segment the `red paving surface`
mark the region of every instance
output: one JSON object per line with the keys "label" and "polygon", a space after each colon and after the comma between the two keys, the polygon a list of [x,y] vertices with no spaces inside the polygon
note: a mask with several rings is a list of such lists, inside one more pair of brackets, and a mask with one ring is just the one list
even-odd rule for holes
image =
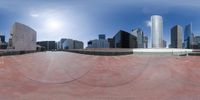
{"label": "red paving surface", "polygon": [[14,56],[8,56],[0,57],[0,100],[200,100],[200,57],[194,56],[185,56],[181,57],[173,56],[144,56],[134,55],[112,56],[98,56],[86,55],[63,52],[45,52],[41,53],[37,53]]}

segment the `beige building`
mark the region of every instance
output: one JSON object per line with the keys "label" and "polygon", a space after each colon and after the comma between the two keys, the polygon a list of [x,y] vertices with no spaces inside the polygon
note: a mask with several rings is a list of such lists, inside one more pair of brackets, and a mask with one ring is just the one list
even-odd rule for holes
{"label": "beige building", "polygon": [[11,31],[11,38],[10,38],[11,40],[9,41],[13,43],[8,43],[12,45],[11,46],[10,48],[11,48],[18,51],[29,51],[36,50],[36,31],[29,27],[23,24],[17,22],[15,23],[14,24]]}

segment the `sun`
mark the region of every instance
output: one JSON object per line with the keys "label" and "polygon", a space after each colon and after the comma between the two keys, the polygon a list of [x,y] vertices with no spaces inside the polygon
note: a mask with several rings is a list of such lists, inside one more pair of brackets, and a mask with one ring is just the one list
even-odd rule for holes
{"label": "sun", "polygon": [[53,31],[60,30],[62,27],[62,23],[59,19],[51,18],[52,19],[47,19],[45,25],[47,29],[48,27],[48,29]]}

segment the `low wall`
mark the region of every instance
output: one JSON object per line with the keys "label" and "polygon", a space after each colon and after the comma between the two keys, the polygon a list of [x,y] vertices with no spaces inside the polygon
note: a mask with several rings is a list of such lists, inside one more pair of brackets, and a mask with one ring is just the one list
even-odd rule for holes
{"label": "low wall", "polygon": [[101,55],[105,56],[104,55],[108,56],[119,55],[126,55],[130,54],[143,55],[167,55],[182,56],[191,55],[195,55],[199,54],[200,56],[200,50],[195,50],[195,53],[194,50],[190,49],[169,49],[165,48],[161,49],[153,49],[155,48],[147,49],[123,49],[115,48],[117,49],[110,48],[108,49],[77,49],[65,50],[63,51],[78,53],[82,54],[95,55]]}
{"label": "low wall", "polygon": [[[78,49],[62,50],[62,51],[78,53],[83,54],[94,55],[111,56],[134,54],[141,55],[169,55],[182,56],[189,55],[196,56],[200,56],[200,50],[184,49],[127,49],[113,48],[109,48],[107,49]],[[18,55],[22,54],[33,53],[37,51],[22,51],[6,50],[0,50],[0,56],[14,55]]]}
{"label": "low wall", "polygon": [[100,55],[105,56],[103,55],[107,56],[122,55],[124,55],[133,54],[133,53],[132,49],[115,49],[109,48],[111,49],[75,49],[71,50],[73,49],[69,50],[65,50],[63,51],[78,53],[82,54],[95,55]]}
{"label": "low wall", "polygon": [[33,53],[37,51],[17,51],[11,50],[13,51],[5,50],[4,51],[0,51],[0,56],[5,56],[14,55],[18,55],[22,54]]}
{"label": "low wall", "polygon": [[184,55],[188,55],[192,53],[194,51],[191,49],[174,49],[176,48],[172,49],[165,48],[159,49],[161,48],[155,49],[157,48],[153,49],[155,48],[151,48],[149,49],[133,49],[133,53],[135,54],[139,54],[142,55],[142,54],[146,55],[144,54],[149,55],[178,55],[179,56]]}

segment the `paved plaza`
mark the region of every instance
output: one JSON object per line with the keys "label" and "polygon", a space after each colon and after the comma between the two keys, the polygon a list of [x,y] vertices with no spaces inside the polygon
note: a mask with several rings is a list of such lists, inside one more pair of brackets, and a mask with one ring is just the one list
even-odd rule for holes
{"label": "paved plaza", "polygon": [[42,52],[38,53],[33,53],[21,55],[5,56],[0,57],[0,100],[200,100],[200,57],[196,56],[163,56],[155,55],[157,56],[149,55],[133,55],[135,54],[116,56],[103,56],[79,54],[66,52]]}

